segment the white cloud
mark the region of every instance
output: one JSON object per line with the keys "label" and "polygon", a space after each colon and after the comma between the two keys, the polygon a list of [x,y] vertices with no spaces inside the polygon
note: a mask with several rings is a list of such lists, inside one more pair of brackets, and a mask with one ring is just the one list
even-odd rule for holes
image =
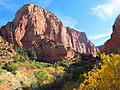
{"label": "white cloud", "polygon": [[31,2],[38,5],[43,8],[47,8],[52,2],[52,0],[31,0]]}
{"label": "white cloud", "polygon": [[110,31],[110,32],[98,34],[99,35],[93,35],[89,37],[91,40],[98,40],[106,37],[111,35],[112,33],[112,31]]}
{"label": "white cloud", "polygon": [[91,7],[91,12],[96,15],[103,18],[104,19],[108,19],[112,17],[117,14],[119,14],[120,10],[120,0],[107,0],[109,1],[105,4],[103,4],[93,7],[92,9]]}

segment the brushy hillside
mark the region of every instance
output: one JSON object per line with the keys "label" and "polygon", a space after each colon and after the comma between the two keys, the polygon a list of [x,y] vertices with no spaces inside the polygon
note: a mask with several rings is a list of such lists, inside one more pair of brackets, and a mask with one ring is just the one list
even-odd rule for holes
{"label": "brushy hillside", "polygon": [[13,45],[10,45],[6,42],[0,37],[0,90],[74,90],[120,90],[120,55],[118,54],[109,54],[111,55],[100,54],[99,53],[97,57],[93,57],[92,55],[81,54],[77,52],[76,53],[75,57],[73,59],[65,60],[61,60],[55,63],[39,62],[35,61],[37,60],[36,54],[33,47],[31,50],[27,51],[23,48],[14,47]]}
{"label": "brushy hillside", "polygon": [[14,46],[7,44],[9,43],[5,42],[0,36],[0,90],[33,90],[37,89],[46,84],[53,83],[56,79],[60,79],[63,75],[65,71],[64,70],[65,68],[61,66],[57,66],[49,63],[39,62],[37,62],[35,61],[36,57],[33,49],[30,53],[26,52],[23,48],[14,48],[14,50],[11,48]]}
{"label": "brushy hillside", "polygon": [[75,57],[73,59],[67,60],[62,60],[57,62],[53,64],[48,63],[44,62],[39,62],[35,61],[37,60],[36,54],[33,48],[31,50],[27,51],[23,48],[14,47],[13,45],[10,45],[1,38],[0,39],[0,47],[1,45],[0,52],[0,90],[71,90],[74,88],[75,88],[79,87],[79,83],[84,80],[83,75],[83,73],[91,70],[92,67],[93,69],[94,64],[96,64],[97,59],[92,57],[91,55],[80,55],[80,53],[76,53]]}

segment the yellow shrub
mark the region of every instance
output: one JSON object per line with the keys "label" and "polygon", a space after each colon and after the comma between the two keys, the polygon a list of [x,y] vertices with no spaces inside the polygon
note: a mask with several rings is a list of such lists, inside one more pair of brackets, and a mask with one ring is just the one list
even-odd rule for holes
{"label": "yellow shrub", "polygon": [[81,84],[80,85],[79,90],[120,90],[120,55],[112,55],[114,54],[109,55],[101,54],[102,63],[99,64],[99,66],[97,66],[92,70],[85,74],[84,75],[85,79],[83,83]]}
{"label": "yellow shrub", "polygon": [[56,72],[60,74],[60,75],[64,75],[65,71],[64,70],[65,68],[61,66],[57,66],[56,68]]}

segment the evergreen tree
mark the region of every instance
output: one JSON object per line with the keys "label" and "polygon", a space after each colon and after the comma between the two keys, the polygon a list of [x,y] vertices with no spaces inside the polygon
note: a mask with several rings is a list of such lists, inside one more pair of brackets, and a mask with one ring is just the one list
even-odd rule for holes
{"label": "evergreen tree", "polygon": [[36,53],[34,48],[33,47],[30,51],[30,59],[35,60],[37,59]]}

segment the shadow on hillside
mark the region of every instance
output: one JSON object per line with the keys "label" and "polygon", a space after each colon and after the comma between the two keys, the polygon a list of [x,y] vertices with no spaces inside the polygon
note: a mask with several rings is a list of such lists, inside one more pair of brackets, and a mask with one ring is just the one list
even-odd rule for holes
{"label": "shadow on hillside", "polygon": [[[32,88],[32,86],[28,88],[24,89],[25,90],[73,90],[71,89],[75,88],[79,87],[80,83],[84,80],[83,75],[84,72],[87,72],[91,70],[94,66],[94,65],[99,64],[97,63],[101,60],[100,59],[99,57],[93,57],[90,55],[82,55],[80,61],[75,63],[71,64],[67,70],[66,71],[63,77],[58,76],[57,78],[53,83],[41,86],[42,87],[36,87]],[[63,88],[66,84],[67,87],[72,87],[68,89],[63,89]],[[74,85],[70,84],[70,82],[74,82]],[[82,75],[82,77],[79,76]]]}

